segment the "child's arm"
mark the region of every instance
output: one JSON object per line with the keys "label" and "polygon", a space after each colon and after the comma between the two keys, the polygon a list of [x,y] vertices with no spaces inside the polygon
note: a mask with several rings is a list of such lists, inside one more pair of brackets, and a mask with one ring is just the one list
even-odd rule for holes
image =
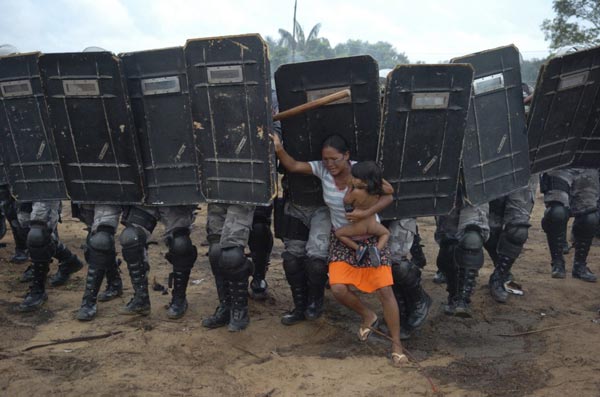
{"label": "child's arm", "polygon": [[393,202],[393,198],[391,193],[380,196],[378,200],[374,205],[367,209],[362,210],[356,209],[351,212],[346,214],[346,218],[351,222],[356,222],[374,215],[379,212],[385,208]]}

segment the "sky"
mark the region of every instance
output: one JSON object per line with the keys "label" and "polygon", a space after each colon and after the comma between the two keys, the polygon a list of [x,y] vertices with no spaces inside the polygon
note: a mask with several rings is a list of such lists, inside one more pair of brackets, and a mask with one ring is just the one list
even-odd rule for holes
{"label": "sky", "polygon": [[[0,0],[0,44],[10,44],[22,51],[63,52],[80,51],[89,46],[98,46],[117,53],[184,45],[187,39],[259,32],[264,37],[279,38],[278,29],[292,30],[294,0],[267,1],[217,0]],[[554,16],[551,0],[435,0],[298,0],[297,17],[307,36],[314,24],[321,23],[320,36],[329,39],[332,46],[350,39],[359,39],[371,42],[388,41],[400,52],[404,52],[411,61],[437,62],[483,50],[515,43],[525,59],[545,57],[548,53],[548,45],[540,28],[542,21]]]}

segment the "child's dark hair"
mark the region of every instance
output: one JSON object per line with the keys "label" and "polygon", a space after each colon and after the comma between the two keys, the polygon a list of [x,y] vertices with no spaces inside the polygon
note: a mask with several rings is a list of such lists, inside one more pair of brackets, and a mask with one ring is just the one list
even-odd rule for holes
{"label": "child's dark hair", "polygon": [[321,148],[330,147],[334,149],[343,154],[349,152],[349,146],[346,140],[342,136],[335,134],[336,135],[331,135],[326,138],[323,142]]}
{"label": "child's dark hair", "polygon": [[352,176],[358,179],[362,180],[367,183],[367,192],[372,195],[383,195],[384,193],[383,189],[382,172],[380,167],[373,161],[363,161],[353,165],[351,170]]}

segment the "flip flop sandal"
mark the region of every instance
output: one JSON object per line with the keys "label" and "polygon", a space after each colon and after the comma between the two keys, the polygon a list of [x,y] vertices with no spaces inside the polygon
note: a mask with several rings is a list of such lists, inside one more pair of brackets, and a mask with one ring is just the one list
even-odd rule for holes
{"label": "flip flop sandal", "polygon": [[390,358],[392,362],[392,365],[396,367],[401,367],[409,363],[409,359],[408,358],[405,354],[401,354],[396,352],[392,352]]}
{"label": "flip flop sandal", "polygon": [[358,331],[358,336],[359,340],[364,342],[368,340],[369,336],[371,335],[373,331],[372,330],[377,328],[379,324],[379,318],[376,318],[374,322],[368,327],[360,327]]}

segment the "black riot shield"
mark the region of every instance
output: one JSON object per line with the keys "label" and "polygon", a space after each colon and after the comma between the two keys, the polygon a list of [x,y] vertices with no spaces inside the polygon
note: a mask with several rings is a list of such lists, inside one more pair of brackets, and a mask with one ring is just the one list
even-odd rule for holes
{"label": "black riot shield", "polygon": [[598,108],[598,94],[600,87],[600,47],[553,58],[544,65],[540,71],[529,116],[528,128],[531,168],[531,172],[539,172],[570,165],[600,167],[600,136],[597,128]]}
{"label": "black riot shield", "polygon": [[84,53],[62,53],[42,55],[39,60],[42,78],[46,91],[50,120],[67,189],[72,201],[81,203],[142,204],[144,197],[142,164],[120,59],[108,52],[88,52]]}
{"label": "black riot shield", "polygon": [[530,172],[520,69],[520,56],[517,48],[511,45],[452,59],[452,63],[470,63],[475,70],[471,102],[463,146],[463,174],[467,200],[473,205],[482,204],[506,195],[528,184]]}
{"label": "black riot shield", "polygon": [[199,160],[197,155],[194,131],[192,127],[191,106],[183,47],[162,49],[121,54],[128,85],[128,90],[135,123],[138,134],[144,166],[147,194],[145,203],[153,205],[175,205],[196,204],[203,201],[199,176]]}
{"label": "black riot shield", "polygon": [[28,53],[0,58],[0,143],[3,148],[7,176],[11,187],[11,192],[18,201],[62,200],[67,198],[66,191],[48,119],[48,113],[38,66],[39,53]]}
{"label": "black riot shield", "polygon": [[383,219],[399,219],[408,217],[441,215],[449,213],[454,206],[457,191],[463,139],[469,106],[473,76],[473,70],[470,65],[460,64],[446,65],[405,65],[396,67],[387,77],[383,106],[382,131],[379,137],[377,162],[383,167],[384,178],[390,182],[394,188],[394,204],[386,208],[381,215]]}
{"label": "black riot shield", "polygon": [[[369,56],[350,57],[283,65],[274,73],[280,112],[344,89],[350,89],[351,96],[299,115],[282,120],[282,132],[284,145],[289,154],[296,159],[302,161],[321,160],[321,143],[330,135],[335,134],[343,136],[350,146],[352,159],[357,161],[374,160],[376,156],[380,122],[380,93],[377,61]],[[316,177],[288,174],[286,178],[286,196],[296,205],[323,205],[320,181]]]}
{"label": "black riot shield", "polygon": [[184,49],[192,97],[192,109],[193,125],[198,137],[201,166],[202,192],[208,202],[267,205],[275,195],[276,183],[275,156],[270,136],[273,126],[271,103],[270,72],[266,44],[258,34],[188,40]]}

